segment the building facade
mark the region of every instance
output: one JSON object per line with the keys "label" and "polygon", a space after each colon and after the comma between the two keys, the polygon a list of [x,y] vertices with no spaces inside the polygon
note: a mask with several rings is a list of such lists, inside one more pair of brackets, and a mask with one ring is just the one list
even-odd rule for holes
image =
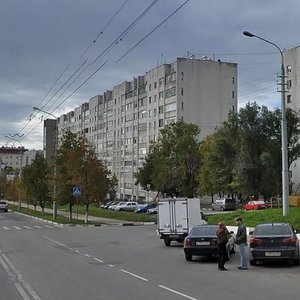
{"label": "building facade", "polygon": [[180,120],[189,123],[197,124],[201,129],[199,140],[214,132],[215,128],[228,118],[228,113],[237,109],[237,64],[218,61],[182,58],[178,58],[174,63],[161,65],[130,81],[123,82],[101,95],[97,95],[65,115],[60,116],[57,121],[57,127],[58,143],[64,131],[69,130],[74,133],[83,134],[94,144],[98,157],[104,161],[110,171],[118,177],[118,187],[117,194],[120,198],[139,200],[147,198],[153,198],[154,194],[135,185],[135,176],[149,150],[151,144],[159,139],[159,132],[163,127]]}
{"label": "building facade", "polygon": [[[287,50],[283,51],[285,69],[286,81],[286,106],[291,108],[294,110],[300,110],[300,84],[299,80],[300,76],[300,46]],[[294,194],[300,195],[300,159],[296,160],[298,161],[293,162],[290,168],[291,178],[293,182],[293,191],[290,191]]]}

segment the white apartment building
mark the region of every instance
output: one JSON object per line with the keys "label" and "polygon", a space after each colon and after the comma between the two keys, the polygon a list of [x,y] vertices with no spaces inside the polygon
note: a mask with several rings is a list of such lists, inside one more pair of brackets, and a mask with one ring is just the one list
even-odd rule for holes
{"label": "white apartment building", "polygon": [[107,91],[102,95],[95,96],[72,111],[60,117],[57,121],[58,142],[65,130],[80,134],[85,134],[88,139],[94,143],[99,158],[103,160],[112,174],[116,174],[118,181],[117,197],[138,200],[156,196],[154,192],[148,192],[135,185],[135,176],[149,150],[151,143],[158,140],[160,129],[167,125],[180,120],[190,123],[195,123],[200,127],[201,131],[199,138],[202,139],[213,132],[216,127],[226,120],[230,111],[237,109],[237,64],[218,61],[182,58],[178,58],[174,63],[161,65],[130,81],[124,82],[115,86],[112,91]]}
{"label": "white apartment building", "polygon": [[[287,50],[283,51],[285,69],[286,81],[286,106],[291,108],[295,110],[300,110],[300,84],[299,80],[300,76],[300,46]],[[294,184],[292,193],[300,195],[300,158],[291,165],[290,171],[292,176],[292,180]]]}

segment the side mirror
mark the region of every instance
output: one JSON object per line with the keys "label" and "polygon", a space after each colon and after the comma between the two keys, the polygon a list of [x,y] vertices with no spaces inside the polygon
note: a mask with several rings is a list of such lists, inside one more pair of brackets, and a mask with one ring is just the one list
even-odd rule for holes
{"label": "side mirror", "polygon": [[253,235],[254,231],[249,231],[249,235]]}

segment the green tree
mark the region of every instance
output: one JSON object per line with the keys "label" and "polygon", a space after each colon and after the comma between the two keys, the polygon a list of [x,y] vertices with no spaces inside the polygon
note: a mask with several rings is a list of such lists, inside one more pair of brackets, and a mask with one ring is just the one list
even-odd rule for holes
{"label": "green tree", "polygon": [[200,157],[198,149],[199,145],[198,137],[199,133],[199,128],[195,125],[182,122],[178,122],[165,127],[160,132],[160,137],[157,143],[154,143],[149,152],[142,167],[139,169],[137,177],[137,184],[140,183],[145,189],[148,183],[153,187],[153,189],[165,194],[178,196],[193,197],[197,191],[198,185],[197,178],[197,174],[200,164]]}
{"label": "green tree", "polygon": [[25,189],[27,194],[32,200],[34,204],[38,203],[42,209],[43,214],[46,203],[50,201],[49,194],[49,190],[48,177],[49,171],[47,163],[45,159],[41,153],[38,153],[30,166],[27,166],[23,169],[22,176],[23,185]]}

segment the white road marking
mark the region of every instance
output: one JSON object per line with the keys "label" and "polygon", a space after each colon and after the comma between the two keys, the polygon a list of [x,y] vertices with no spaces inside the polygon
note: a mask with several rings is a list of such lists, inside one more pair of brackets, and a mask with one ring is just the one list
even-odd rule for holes
{"label": "white road marking", "polygon": [[[0,258],[0,262],[6,272],[13,282],[17,290],[24,300],[28,300],[32,299],[37,300],[41,300],[41,299],[35,292],[27,282],[23,279],[22,275],[18,272],[14,266],[5,254],[1,253]],[[31,297],[32,298],[28,297],[27,292]],[[26,289],[27,293],[25,291]]]}
{"label": "white road marking", "polygon": [[103,263],[103,261],[97,258],[94,258],[94,260],[98,262]]}
{"label": "white road marking", "polygon": [[48,225],[43,226],[51,229],[52,229],[55,227]]}
{"label": "white road marking", "polygon": [[123,269],[120,269],[120,271],[130,275],[141,280],[146,281],[148,282],[149,280],[136,274],[130,272]]}
{"label": "white road marking", "polygon": [[31,230],[32,228],[28,226],[25,226],[24,224],[24,228]]}
{"label": "white road marking", "polygon": [[79,250],[75,249],[74,251],[79,254],[81,254],[81,252]]}
{"label": "white road marking", "polygon": [[44,238],[55,243],[59,245],[68,248],[63,244],[61,243],[46,236],[43,236]]}
{"label": "white road marking", "polygon": [[21,230],[21,228],[17,226],[13,226],[15,229],[20,230]]}
{"label": "white road marking", "polygon": [[109,264],[108,265],[108,266],[113,268],[114,266],[115,265]]}
{"label": "white road marking", "polygon": [[6,230],[10,230],[10,228],[5,226],[2,227]]}
{"label": "white road marking", "polygon": [[179,295],[185,298],[192,300],[199,300],[197,299],[182,293],[174,290],[162,285],[157,285],[160,287],[175,294]]}
{"label": "white road marking", "polygon": [[92,256],[88,254],[84,254],[84,256],[89,257],[90,257]]}
{"label": "white road marking", "polygon": [[43,229],[41,228],[43,227],[35,225],[34,227],[39,229]]}

